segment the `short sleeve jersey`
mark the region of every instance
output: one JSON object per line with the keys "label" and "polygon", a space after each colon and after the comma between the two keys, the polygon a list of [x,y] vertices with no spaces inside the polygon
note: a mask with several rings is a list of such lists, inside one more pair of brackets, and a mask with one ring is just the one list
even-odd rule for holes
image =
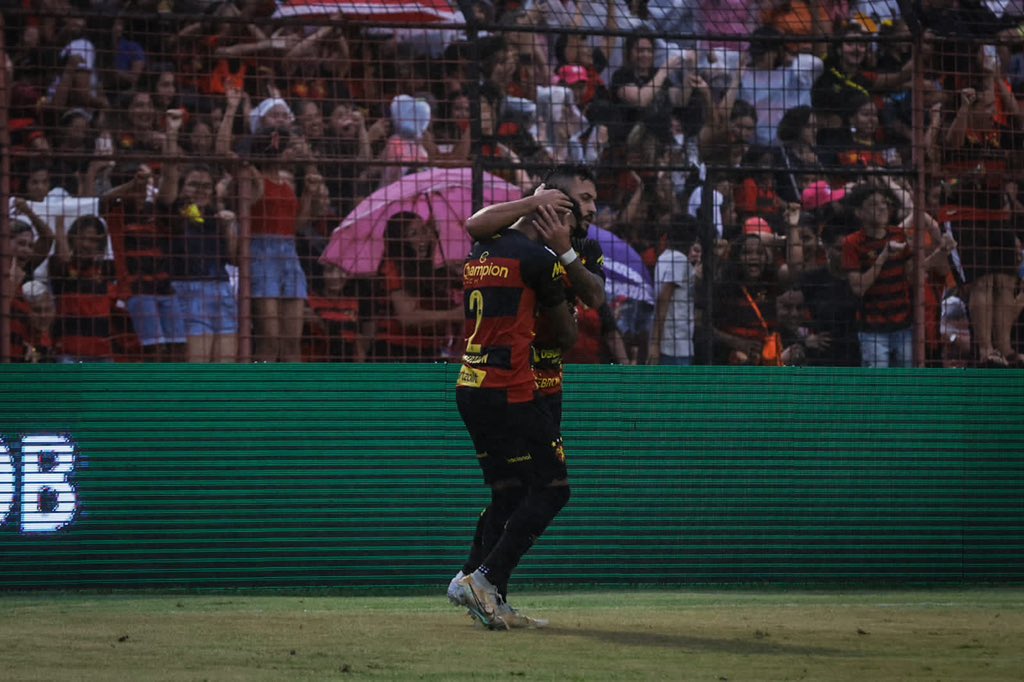
{"label": "short sleeve jersey", "polygon": [[[907,328],[912,323],[911,290],[906,274],[912,254],[908,246],[900,252],[894,253],[887,259],[874,283],[863,295],[858,319],[861,330],[874,333],[886,333]],[[907,235],[901,227],[890,227],[883,238],[871,238],[862,230],[852,233],[843,241],[842,268],[847,272],[863,272],[869,269],[888,242],[893,241],[907,243]]]}
{"label": "short sleeve jersey", "polygon": [[552,253],[516,230],[506,229],[493,238],[475,243],[463,269],[466,348],[457,385],[460,389],[492,389],[504,391],[510,404],[528,402],[534,398],[534,376],[531,366],[531,347],[535,332],[537,308],[552,308],[566,300],[563,284],[564,267]]}

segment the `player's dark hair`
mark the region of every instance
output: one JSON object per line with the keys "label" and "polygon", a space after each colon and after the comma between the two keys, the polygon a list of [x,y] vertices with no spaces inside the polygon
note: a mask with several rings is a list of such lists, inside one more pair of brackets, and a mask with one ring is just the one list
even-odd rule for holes
{"label": "player's dark hair", "polygon": [[546,174],[543,182],[546,186],[555,187],[564,191],[565,183],[577,178],[596,183],[596,177],[593,171],[589,166],[582,164],[563,164],[550,169]]}
{"label": "player's dark hair", "polygon": [[553,168],[546,174],[543,182],[545,186],[560,190],[568,196],[572,202],[572,210],[577,226],[573,231],[573,236],[578,238],[585,237],[588,229],[584,222],[581,209],[577,201],[569,195],[569,187],[571,182],[576,179],[592,182],[596,185],[596,176],[590,167],[582,164],[563,164]]}

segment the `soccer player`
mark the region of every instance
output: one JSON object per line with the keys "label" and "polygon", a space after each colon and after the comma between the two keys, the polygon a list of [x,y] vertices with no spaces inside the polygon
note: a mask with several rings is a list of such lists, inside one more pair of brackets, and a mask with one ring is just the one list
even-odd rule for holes
{"label": "soccer player", "polygon": [[551,338],[562,350],[573,347],[577,333],[575,321],[566,303],[564,285],[565,265],[579,258],[572,248],[558,257],[538,243],[544,233],[568,228],[568,213],[539,202],[537,209],[492,237],[476,242],[464,266],[463,276],[466,307],[466,350],[456,389],[458,409],[474,443],[485,484],[491,488],[491,503],[481,516],[464,574],[448,592],[454,603],[465,607],[484,625],[491,628],[538,626],[546,623],[519,615],[504,602],[498,588],[506,586],[512,571],[568,500],[571,492],[557,425],[535,396],[535,377],[530,363],[538,316],[549,326]]}
{"label": "soccer player", "polygon": [[[565,221],[538,224],[541,239],[554,254],[565,260],[567,298],[572,309],[577,299],[595,311],[605,304],[604,274],[603,269],[604,257],[599,243],[587,238],[589,226],[596,214],[596,182],[592,171],[586,165],[570,165],[557,166],[547,174],[542,185],[530,197],[485,208],[467,219],[466,229],[475,240],[485,239],[518,220],[530,215],[540,206],[549,206],[565,216]],[[561,424],[563,367],[562,350],[550,335],[542,319],[538,324],[537,335],[534,344],[533,364],[538,390],[542,396],[545,408],[551,412],[557,426]]]}
{"label": "soccer player", "polygon": [[[465,227],[476,240],[485,240],[513,224],[532,223],[550,251],[558,256],[566,268],[563,280],[568,287],[567,296],[572,311],[576,295],[588,306],[596,309],[604,304],[603,254],[596,241],[586,239],[587,229],[596,212],[596,189],[593,173],[586,166],[559,166],[548,174],[544,182],[531,196],[485,208],[470,217]],[[563,349],[551,329],[547,318],[541,317],[538,321],[533,347],[533,367],[540,404],[549,414],[559,434],[562,409],[562,357]],[[481,513],[470,557],[462,569],[449,583],[448,598],[457,605],[461,604],[458,582],[474,569],[490,546],[483,541],[483,529],[490,523],[503,524],[511,510],[508,505],[491,505]],[[503,605],[513,614],[504,620],[509,626],[536,625],[539,621],[516,616],[514,611],[504,603],[507,593],[507,583],[497,586]],[[544,215],[552,216],[552,220],[534,220]],[[560,435],[556,446],[562,448]]]}

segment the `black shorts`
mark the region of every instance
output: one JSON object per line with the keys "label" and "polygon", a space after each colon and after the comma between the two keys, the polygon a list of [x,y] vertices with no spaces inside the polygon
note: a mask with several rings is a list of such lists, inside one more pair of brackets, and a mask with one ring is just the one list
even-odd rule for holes
{"label": "black shorts", "polygon": [[560,434],[560,426],[562,418],[562,401],[563,393],[560,391],[556,393],[541,395],[536,399],[541,408],[546,412]]}
{"label": "black shorts", "polygon": [[541,486],[567,477],[565,456],[558,430],[547,411],[535,402],[509,404],[503,391],[459,387],[456,391],[458,409],[472,439],[485,482],[489,485],[502,480],[517,479],[527,486]]}

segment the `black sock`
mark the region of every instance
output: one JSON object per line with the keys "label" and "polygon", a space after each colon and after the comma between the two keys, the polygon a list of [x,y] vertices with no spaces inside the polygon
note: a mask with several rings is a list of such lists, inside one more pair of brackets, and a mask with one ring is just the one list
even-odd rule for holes
{"label": "black sock", "polygon": [[553,486],[532,490],[509,518],[504,531],[492,550],[487,556],[479,569],[494,586],[506,588],[512,572],[529,549],[567,502],[570,496],[569,486]]}
{"label": "black sock", "polygon": [[491,504],[481,512],[477,525],[468,559],[462,569],[464,574],[468,575],[478,568],[484,559],[491,551],[501,536],[508,519],[527,495],[528,489],[524,486],[492,490]]}
{"label": "black sock", "polygon": [[482,538],[483,529],[486,523],[490,511],[490,507],[486,507],[479,515],[470,551],[467,559],[462,568],[462,573],[466,575],[473,572],[479,565],[482,561],[485,555],[483,551]]}

